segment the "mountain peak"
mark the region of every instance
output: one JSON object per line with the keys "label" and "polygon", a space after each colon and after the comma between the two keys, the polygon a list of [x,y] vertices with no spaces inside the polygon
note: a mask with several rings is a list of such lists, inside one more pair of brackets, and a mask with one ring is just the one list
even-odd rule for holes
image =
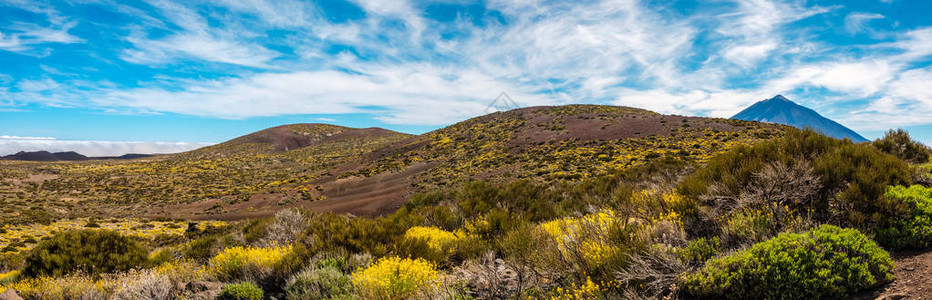
{"label": "mountain peak", "polygon": [[780,101],[794,103],[794,104],[796,103],[792,101],[785,97],[781,94],[779,94],[775,96],[774,97],[767,100],[764,100],[764,102],[769,101]]}
{"label": "mountain peak", "polygon": [[813,110],[795,103],[782,95],[777,95],[772,98],[761,101],[756,103],[735,115],[731,119],[736,119],[781,124],[803,129],[810,128],[831,137],[840,139],[847,138],[855,142],[865,142],[867,139],[850,129],[840,124],[821,115]]}

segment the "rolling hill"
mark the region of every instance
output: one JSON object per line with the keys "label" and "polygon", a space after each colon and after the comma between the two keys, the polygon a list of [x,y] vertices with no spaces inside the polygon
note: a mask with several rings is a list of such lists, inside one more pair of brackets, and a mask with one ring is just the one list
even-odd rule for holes
{"label": "rolling hill", "polygon": [[131,153],[118,156],[92,157],[88,157],[73,151],[51,153],[47,151],[40,151],[28,152],[22,151],[15,154],[0,157],[0,159],[5,160],[32,161],[40,162],[63,161],[105,160],[123,160],[143,158],[153,156],[148,154],[135,154]]}
{"label": "rolling hill", "polygon": [[572,105],[551,107],[531,107],[477,117],[431,132],[416,136],[375,128],[358,129],[322,124],[295,124],[266,129],[219,144],[188,152],[129,161],[92,161],[50,165],[4,162],[5,179],[0,186],[0,194],[15,208],[0,215],[35,219],[27,214],[11,215],[20,210],[55,216],[91,216],[125,214],[193,218],[232,219],[269,215],[284,207],[300,206],[313,210],[371,216],[389,214],[407,201],[413,193],[453,188],[472,180],[503,182],[526,179],[540,182],[573,181],[639,165],[658,157],[675,156],[700,162],[721,151],[782,135],[784,126],[737,120],[664,115],[636,108],[590,105]]}
{"label": "rolling hill", "polygon": [[7,160],[39,161],[74,161],[87,160],[91,158],[72,151],[66,152],[57,152],[53,153],[46,151],[39,151],[31,152],[22,151],[11,155],[3,156],[2,159]]}
{"label": "rolling hill", "polygon": [[787,125],[802,129],[809,128],[822,133],[828,136],[840,139],[848,138],[854,142],[866,142],[868,140],[856,132],[830,119],[824,117],[813,110],[797,104],[781,95],[778,95],[772,98],[758,102],[738,113],[732,119],[773,123]]}

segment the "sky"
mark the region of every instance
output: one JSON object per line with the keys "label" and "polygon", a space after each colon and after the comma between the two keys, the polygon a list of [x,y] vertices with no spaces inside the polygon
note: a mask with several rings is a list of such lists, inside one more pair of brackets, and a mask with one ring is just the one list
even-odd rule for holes
{"label": "sky", "polygon": [[520,106],[587,103],[633,106],[668,114],[729,117],[755,102],[781,94],[874,139],[890,128],[906,128],[918,140],[932,144],[932,5],[927,0],[789,1],[767,0],[650,1],[618,0],[547,1],[527,0],[489,1],[329,0],[316,1],[268,0],[77,0],[55,1],[0,0],[0,156],[22,150],[74,150],[89,155],[118,155],[131,152],[166,153],[192,149],[276,125],[295,123],[328,123],[354,127],[378,127],[418,134],[483,114],[498,95],[505,91]]}

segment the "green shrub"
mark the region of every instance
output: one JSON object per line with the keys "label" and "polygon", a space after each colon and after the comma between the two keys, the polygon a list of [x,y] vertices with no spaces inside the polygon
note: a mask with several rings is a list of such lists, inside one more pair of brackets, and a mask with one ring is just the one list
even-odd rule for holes
{"label": "green shrub", "polygon": [[891,130],[886,133],[884,137],[873,142],[873,145],[885,153],[891,154],[903,160],[915,163],[925,163],[929,161],[932,151],[926,146],[912,139],[904,129]]}
{"label": "green shrub", "polygon": [[910,184],[912,179],[912,173],[908,164],[891,155],[883,153],[866,144],[847,144],[817,159],[814,166],[823,183],[822,199],[835,199],[834,205],[837,208],[830,213],[846,216],[843,223],[868,232],[891,216],[904,213],[907,209],[901,202],[888,199],[884,195],[888,186]]}
{"label": "green shrub", "polygon": [[753,180],[753,174],[769,163],[780,162],[790,165],[799,157],[810,158],[814,159],[846,143],[846,142],[827,137],[810,130],[789,130],[784,137],[751,146],[739,146],[727,152],[716,155],[704,166],[683,180],[677,187],[678,192],[686,196],[697,198],[707,193],[709,189],[714,183],[718,183],[724,191],[730,194],[737,195]]}
{"label": "green shrub", "polygon": [[3,251],[0,251],[0,272],[4,272],[14,270],[19,270],[24,267],[25,257],[25,253],[18,252],[14,253],[3,253]]}
{"label": "green shrub", "polygon": [[687,294],[701,298],[756,299],[803,299],[840,298],[883,281],[892,279],[893,262],[889,254],[866,236],[854,229],[842,229],[828,224],[804,233],[783,233],[772,239],[755,245],[749,249],[727,256],[708,261],[703,268],[694,273],[685,275],[680,278],[681,285]]}
{"label": "green shrub", "polygon": [[722,252],[723,246],[719,238],[717,236],[712,238],[700,238],[689,242],[685,247],[678,249],[676,253],[683,263],[702,263],[712,258]]}
{"label": "green shrub", "polygon": [[910,187],[900,186],[890,187],[885,197],[908,204],[910,208],[910,215],[890,221],[887,226],[880,228],[876,231],[876,240],[885,247],[897,250],[902,249],[924,249],[932,246],[932,188],[915,185]]}
{"label": "green shrub", "polygon": [[223,287],[219,296],[218,299],[225,300],[260,300],[263,298],[264,294],[263,290],[254,283],[250,282],[245,282],[241,283],[230,284]]}
{"label": "green shrub", "polygon": [[831,222],[858,228],[868,232],[888,218],[904,212],[906,207],[894,201],[885,201],[883,196],[887,186],[909,184],[912,180],[912,173],[909,164],[868,144],[854,144],[849,141],[833,139],[809,130],[790,130],[784,137],[752,146],[739,146],[728,152],[716,156],[704,166],[678,184],[677,191],[693,199],[706,199],[704,205],[715,206],[721,203],[713,203],[723,198],[738,199],[753,186],[756,174],[769,165],[784,165],[792,168],[801,164],[811,163],[813,174],[820,182],[818,191],[813,192],[811,201],[789,203],[789,210],[807,213],[813,220],[824,223]]}
{"label": "green shrub", "polygon": [[193,259],[197,261],[204,262],[209,260],[221,246],[220,236],[214,235],[206,235],[197,238],[186,244],[182,250],[182,255],[187,258]]}
{"label": "green shrub", "polygon": [[76,230],[61,233],[41,242],[31,250],[29,255],[26,259],[23,274],[28,277],[49,276],[58,277],[78,271],[88,274],[110,273],[117,271],[125,271],[135,268],[143,267],[149,264],[148,250],[135,241],[116,232],[107,230]]}
{"label": "green shrub", "polygon": [[352,283],[350,277],[341,272],[339,269],[333,266],[309,269],[296,274],[288,281],[285,290],[288,299],[330,299],[342,295],[349,295],[352,291]]}
{"label": "green shrub", "polygon": [[161,249],[155,252],[150,256],[150,260],[153,266],[158,266],[168,262],[175,260],[175,251],[170,248],[164,248],[166,249]]}

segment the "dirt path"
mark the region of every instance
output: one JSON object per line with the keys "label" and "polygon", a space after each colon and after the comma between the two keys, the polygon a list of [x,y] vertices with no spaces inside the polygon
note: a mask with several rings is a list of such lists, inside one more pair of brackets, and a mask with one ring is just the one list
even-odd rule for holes
{"label": "dirt path", "polygon": [[903,252],[895,254],[894,257],[896,267],[894,271],[895,279],[894,281],[875,290],[859,295],[853,298],[858,300],[867,299],[884,299],[888,300],[903,299],[915,300],[922,299],[932,300],[932,251],[924,252]]}

